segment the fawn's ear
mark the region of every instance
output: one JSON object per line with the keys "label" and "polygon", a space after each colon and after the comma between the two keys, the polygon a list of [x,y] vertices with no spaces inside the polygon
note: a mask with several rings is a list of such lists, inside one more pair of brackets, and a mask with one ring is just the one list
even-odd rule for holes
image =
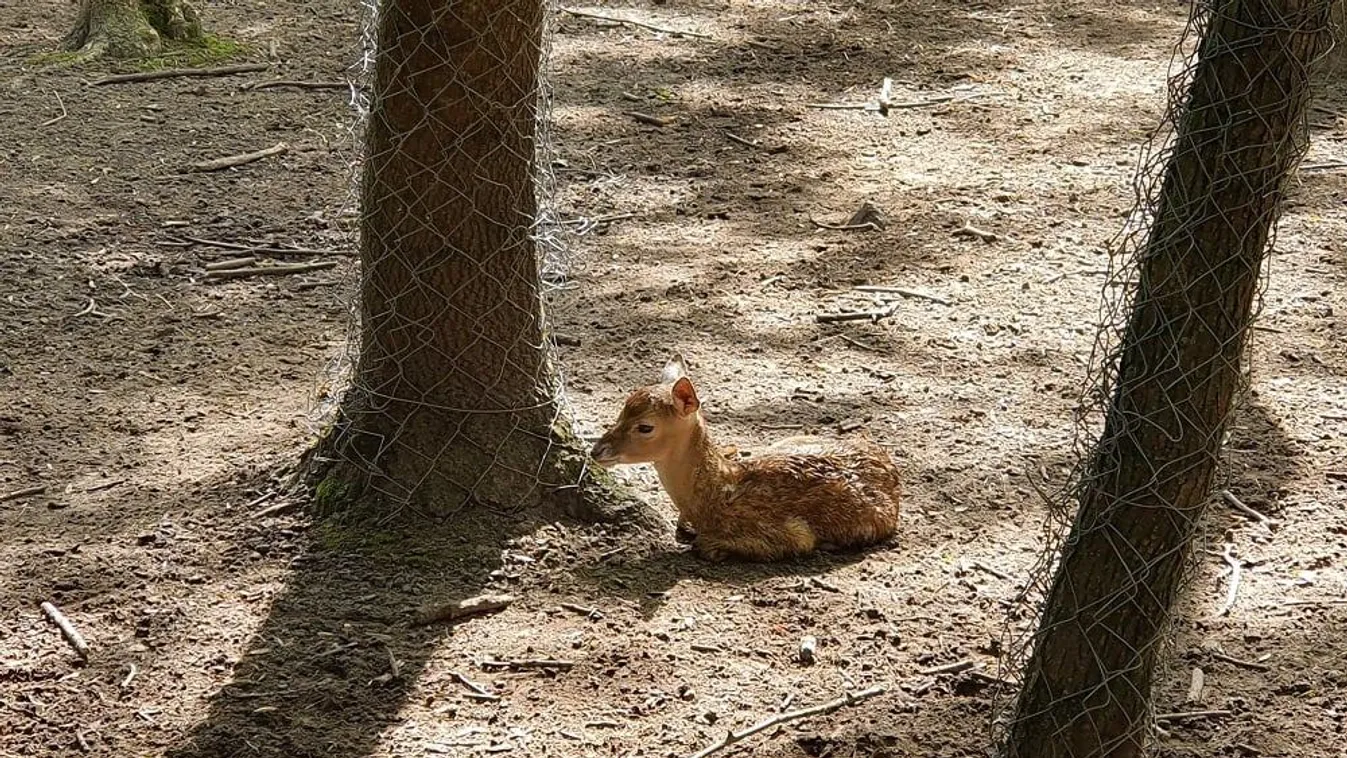
{"label": "fawn's ear", "polygon": [[680,416],[687,416],[697,411],[700,405],[692,382],[686,377],[681,377],[673,384],[672,393],[675,409]]}
{"label": "fawn's ear", "polygon": [[660,377],[660,383],[672,383],[686,376],[686,367],[681,353],[676,352],[671,357],[662,370]]}

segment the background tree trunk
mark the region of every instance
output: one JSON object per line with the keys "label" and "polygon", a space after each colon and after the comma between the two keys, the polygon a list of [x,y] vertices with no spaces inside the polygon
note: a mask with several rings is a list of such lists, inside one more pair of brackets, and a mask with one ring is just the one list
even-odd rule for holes
{"label": "background tree trunk", "polygon": [[543,11],[541,0],[388,0],[381,9],[363,188],[361,350],[354,383],[323,457],[342,461],[379,492],[433,513],[449,513],[468,501],[515,507],[533,506],[548,483],[571,486],[581,479],[585,459],[558,404],[557,376],[545,347],[537,246],[531,234],[537,208],[534,183],[536,126]]}
{"label": "background tree trunk", "polygon": [[165,39],[182,42],[201,42],[202,32],[196,11],[186,0],[82,0],[77,22],[62,44],[67,50],[78,51],[88,57],[136,58],[149,56],[159,52]]}
{"label": "background tree trunk", "polygon": [[1130,757],[1140,754],[1147,731],[1155,656],[1188,558],[1195,527],[1207,501],[1227,416],[1240,383],[1240,364],[1262,261],[1290,169],[1303,153],[1302,123],[1309,93],[1307,66],[1326,46],[1329,0],[1225,0],[1214,4],[1159,196],[1155,220],[1139,258],[1139,279],[1123,342],[1111,406],[1084,483],[1079,510],[1046,602],[1009,737],[1008,754],[1022,758]]}

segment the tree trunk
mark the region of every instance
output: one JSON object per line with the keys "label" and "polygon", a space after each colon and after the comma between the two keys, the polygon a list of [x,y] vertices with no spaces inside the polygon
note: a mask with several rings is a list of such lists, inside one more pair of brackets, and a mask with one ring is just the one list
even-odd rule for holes
{"label": "tree trunk", "polygon": [[153,55],[160,51],[164,39],[182,42],[200,42],[202,38],[201,26],[195,9],[186,0],[82,0],[77,23],[62,43],[65,49],[79,52],[85,57],[139,58]]}
{"label": "tree trunk", "polygon": [[1139,275],[1104,429],[1083,482],[1080,507],[1046,602],[1009,735],[1008,755],[1023,758],[1126,757],[1140,755],[1147,732],[1155,657],[1188,559],[1196,523],[1207,501],[1228,413],[1241,381],[1240,366],[1261,266],[1289,172],[1303,154],[1303,122],[1309,91],[1307,65],[1326,47],[1329,0],[1223,0],[1214,4],[1162,184],[1152,228],[1139,256]]}
{"label": "tree trunk", "polygon": [[[319,456],[346,464],[328,475],[327,482],[361,481],[393,501],[410,501],[422,512],[445,515],[467,502],[513,507],[533,506],[550,484],[569,489],[581,480],[586,459],[557,400],[559,383],[545,346],[537,246],[531,232],[537,209],[534,183],[536,126],[543,13],[541,0],[386,0],[380,11],[374,90],[363,182],[361,350],[354,382],[343,404],[342,416]],[[320,508],[339,506],[327,502],[320,484]]]}

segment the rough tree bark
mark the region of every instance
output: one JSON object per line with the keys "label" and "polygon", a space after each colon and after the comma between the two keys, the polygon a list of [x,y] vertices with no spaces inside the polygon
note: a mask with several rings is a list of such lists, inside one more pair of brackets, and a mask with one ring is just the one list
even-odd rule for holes
{"label": "rough tree bark", "polygon": [[1019,758],[1128,758],[1141,754],[1147,732],[1155,657],[1190,551],[1195,526],[1207,502],[1226,419],[1241,381],[1240,365],[1261,265],[1289,172],[1303,154],[1302,122],[1309,92],[1307,66],[1326,47],[1329,0],[1217,0],[1199,49],[1196,69],[1158,199],[1156,218],[1140,256],[1137,290],[1123,338],[1118,374],[1101,439],[1093,454],[1079,510],[1044,608],[1005,752]]}
{"label": "rough tree bark", "polygon": [[78,52],[87,57],[137,58],[149,56],[159,52],[165,39],[182,42],[201,42],[202,31],[198,15],[192,5],[185,0],[82,0],[76,25],[62,43],[65,49]]}
{"label": "rough tree bark", "polygon": [[386,0],[380,12],[373,103],[368,127],[363,186],[361,349],[355,377],[334,430],[318,455],[335,464],[319,488],[319,505],[354,481],[428,513],[449,514],[468,501],[515,508],[535,505],[552,484],[567,488],[585,479],[586,458],[558,404],[558,378],[545,347],[537,246],[531,232],[537,209],[534,174],[543,9],[541,0]]}
{"label": "rough tree bark", "polygon": [[1309,94],[1307,67],[1326,47],[1329,0],[1218,0],[1214,4],[1158,199],[1157,214],[1140,258],[1140,277],[1125,331],[1113,398],[1087,474],[1080,505],[1037,631],[1006,752],[1016,758],[1128,758],[1140,755],[1148,729],[1150,695],[1158,645],[1175,600],[1197,522],[1206,505],[1226,420],[1241,380],[1241,361],[1263,257],[1290,170],[1305,152],[1301,127]]}

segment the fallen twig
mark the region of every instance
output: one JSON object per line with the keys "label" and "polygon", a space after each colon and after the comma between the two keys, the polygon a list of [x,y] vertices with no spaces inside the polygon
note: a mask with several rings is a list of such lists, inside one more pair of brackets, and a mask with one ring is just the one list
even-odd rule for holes
{"label": "fallen twig", "polygon": [[744,146],[752,148],[759,148],[763,146],[761,144],[739,136],[729,130],[725,130],[724,133],[727,139]]}
{"label": "fallen twig", "polygon": [[40,606],[47,617],[57,625],[65,638],[76,652],[83,659],[87,659],[89,654],[89,646],[80,632],[76,629],[72,623],[56,606],[49,602],[43,601]]}
{"label": "fallen twig", "polygon": [[293,248],[254,244],[247,244],[193,237],[182,237],[175,241],[184,244],[195,244],[242,252],[269,255],[290,255],[353,256],[355,252],[315,249],[294,247]]}
{"label": "fallen twig", "polygon": [[1221,717],[1233,715],[1234,711],[1226,709],[1217,709],[1215,710],[1200,710],[1181,712],[1162,713],[1155,716],[1155,721],[1171,721],[1201,719],[1217,717]]}
{"label": "fallen twig", "polygon": [[621,24],[625,24],[638,27],[657,32],[672,34],[689,37],[709,39],[711,35],[702,33],[664,27],[644,22],[621,17],[617,17],[570,8],[562,7],[561,12],[578,17],[587,18]]}
{"label": "fallen twig", "polygon": [[965,222],[963,226],[953,231],[951,236],[960,236],[975,237],[987,243],[994,242],[1001,238],[995,233],[984,230]]}
{"label": "fallen twig", "polygon": [[964,659],[964,660],[920,670],[918,673],[922,675],[956,674],[973,668],[978,665],[976,661],[972,659]]}
{"label": "fallen twig", "polygon": [[1079,275],[1105,275],[1109,273],[1109,270],[1105,268],[1082,268],[1078,269],[1060,272],[1046,279],[1042,280],[1041,284],[1051,284],[1070,276]]}
{"label": "fallen twig", "polygon": [[1347,605],[1347,598],[1326,598],[1323,599],[1288,600],[1283,603],[1284,606],[1320,606]]}
{"label": "fallen twig", "polygon": [[279,143],[271,147],[251,152],[194,163],[182,169],[181,173],[196,173],[211,172],[244,165],[287,152],[289,148],[285,143]]}
{"label": "fallen twig", "polygon": [[99,86],[111,84],[139,82],[171,78],[192,77],[216,77],[267,70],[268,64],[253,63],[232,65],[213,68],[197,68],[171,69],[114,75],[92,82],[89,86]]}
{"label": "fallen twig", "polygon": [[484,660],[479,664],[483,668],[500,668],[517,671],[528,670],[566,670],[574,667],[576,663],[572,661],[555,659],[493,660]]}
{"label": "fallen twig", "polygon": [[873,293],[887,293],[896,294],[907,297],[926,300],[947,306],[952,304],[952,301],[944,297],[908,288],[896,286],[868,285],[863,285],[852,288],[857,291]]}
{"label": "fallen twig", "polygon": [[868,230],[873,230],[877,231],[881,228],[876,223],[867,221],[868,222],[853,224],[849,223],[845,224],[831,224],[814,219],[811,215],[810,220],[816,227],[823,229],[839,231]]}
{"label": "fallen twig", "polygon": [[975,559],[968,562],[969,567],[975,569],[980,570],[1002,580],[1009,581],[1013,581],[1013,576],[997,569],[979,560]]}
{"label": "fallen twig", "polygon": [[637,111],[624,111],[624,114],[638,122],[657,127],[662,127],[670,125],[675,122],[673,119],[656,116]]}
{"label": "fallen twig", "polygon": [[129,663],[128,666],[129,671],[120,684],[120,689],[124,690],[128,689],[135,678],[137,676],[138,670],[134,663]]}
{"label": "fallen twig", "polygon": [[602,613],[597,609],[573,603],[560,603],[562,609],[567,610],[592,620],[598,620],[604,617]]}
{"label": "fallen twig", "polygon": [[278,276],[304,273],[332,268],[337,265],[337,261],[317,261],[315,262],[256,267],[247,267],[208,271],[205,276],[206,280],[211,281],[257,276]]}
{"label": "fallen twig", "polygon": [[1242,575],[1242,562],[1235,558],[1232,552],[1233,546],[1227,543],[1222,554],[1222,558],[1230,568],[1230,576],[1225,600],[1220,609],[1214,614],[1213,618],[1218,618],[1226,615],[1232,608],[1235,602]]}
{"label": "fallen twig", "polygon": [[251,517],[254,519],[260,519],[280,514],[293,508],[298,504],[296,500],[288,500],[267,507],[260,510]]}
{"label": "fallen twig", "polygon": [[1258,671],[1268,671],[1271,667],[1260,662],[1241,659],[1221,652],[1214,651],[1210,653],[1213,659],[1229,663],[1233,665]]}
{"label": "fallen twig", "polygon": [[51,126],[62,121],[68,117],[68,112],[64,104],[59,92],[53,91],[52,93],[57,101],[61,111],[60,115],[54,117],[39,124],[39,128],[43,128]]}
{"label": "fallen twig", "polygon": [[515,598],[510,595],[485,594],[426,609],[417,615],[415,623],[423,625],[443,621],[453,621],[471,616],[497,612],[504,609],[514,602]]}
{"label": "fallen twig", "polygon": [[690,758],[704,758],[745,739],[753,735],[782,724],[801,719],[830,713],[884,693],[886,689],[882,686],[876,686],[859,692],[848,693],[837,699],[818,705],[777,714],[739,732],[729,731],[719,742],[709,746],[690,756]]}
{"label": "fallen twig", "polygon": [[1270,524],[1271,519],[1265,515],[1255,510],[1244,503],[1229,490],[1221,490],[1219,494],[1223,501],[1227,503],[1232,508],[1266,526]]}
{"label": "fallen twig", "polygon": [[832,323],[863,320],[876,321],[890,317],[897,312],[897,302],[882,309],[866,311],[851,311],[832,314],[816,314],[816,323]]}
{"label": "fallen twig", "polygon": [[44,484],[25,488],[4,494],[0,494],[0,503],[8,502],[14,500],[42,494],[47,490]]}
{"label": "fallen twig", "polygon": [[234,258],[205,264],[204,269],[209,272],[247,267],[257,262],[256,256],[248,256],[246,257]]}
{"label": "fallen twig", "polygon": [[350,90],[351,86],[348,82],[322,81],[282,80],[273,80],[247,85],[243,89],[258,90],[287,87],[292,88],[317,90],[338,89]]}
{"label": "fallen twig", "polygon": [[1338,169],[1343,168],[1347,168],[1347,162],[1341,161],[1333,161],[1314,164],[1304,164],[1300,166],[1300,171],[1314,171]]}
{"label": "fallen twig", "polygon": [[480,699],[499,700],[499,696],[492,693],[483,686],[469,679],[464,675],[456,671],[452,671],[451,674],[458,682],[468,688]]}

